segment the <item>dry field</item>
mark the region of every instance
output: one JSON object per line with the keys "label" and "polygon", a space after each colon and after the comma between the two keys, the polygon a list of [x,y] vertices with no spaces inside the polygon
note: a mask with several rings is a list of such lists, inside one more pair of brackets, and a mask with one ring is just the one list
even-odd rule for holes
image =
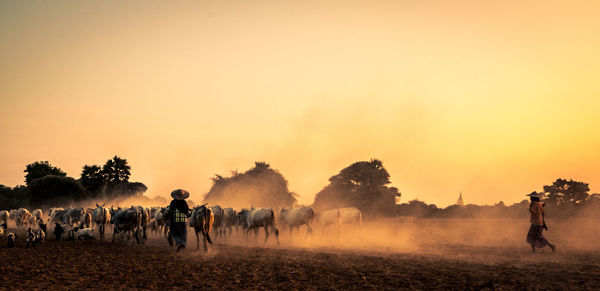
{"label": "dry field", "polygon": [[596,244],[598,240],[598,223],[594,221],[572,221],[551,225],[547,237],[558,244],[559,250],[554,254],[547,250],[531,253],[524,241],[527,224],[521,221],[507,220],[395,220],[376,223],[366,223],[361,229],[323,230],[316,229],[312,237],[294,233],[294,240],[290,240],[288,232],[282,230],[280,246],[271,241],[265,245],[252,239],[247,243],[241,236],[230,238],[226,245],[222,240],[210,248],[208,253],[195,250],[195,237],[190,236],[188,250],[176,255],[161,237],[153,237],[144,245],[136,245],[126,241],[114,243],[101,241],[77,242],[55,241],[51,239],[41,246],[27,249],[23,240],[19,241],[16,248],[8,249],[4,240],[0,244],[0,289],[126,289],[270,289],[391,289],[596,289],[600,289],[600,248]]}

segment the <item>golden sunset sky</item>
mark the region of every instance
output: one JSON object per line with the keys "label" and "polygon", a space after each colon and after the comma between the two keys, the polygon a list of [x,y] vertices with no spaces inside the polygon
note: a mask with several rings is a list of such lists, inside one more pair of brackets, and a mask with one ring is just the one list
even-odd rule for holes
{"label": "golden sunset sky", "polygon": [[220,1],[0,1],[0,184],[11,186],[24,183],[25,164],[44,159],[78,179],[83,164],[102,164],[115,154],[127,159],[132,167],[132,180],[144,182],[149,188],[147,196],[167,196],[175,188],[187,188],[197,202],[209,189],[212,174],[229,175],[230,170],[246,171],[256,161],[267,161],[288,179],[290,190],[298,193],[300,203],[311,204],[316,193],[328,183],[328,178],[355,161],[380,158],[391,175],[391,182],[403,193],[402,202],[417,198],[442,207],[454,203],[461,191],[467,202],[481,204],[520,202],[526,194],[561,177],[589,182],[593,193],[600,190],[600,1],[296,1]]}

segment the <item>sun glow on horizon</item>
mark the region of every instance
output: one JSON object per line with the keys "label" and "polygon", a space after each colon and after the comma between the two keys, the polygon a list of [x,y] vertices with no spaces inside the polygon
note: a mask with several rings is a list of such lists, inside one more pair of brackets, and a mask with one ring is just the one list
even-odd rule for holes
{"label": "sun glow on horizon", "polygon": [[501,200],[508,204],[523,200],[526,194],[561,177],[588,182],[594,193],[600,190],[600,135],[596,134],[600,121],[600,33],[599,3],[595,1],[548,1],[485,3],[478,1],[429,1],[423,2],[395,1],[371,3],[330,1],[295,4],[267,1],[249,3],[185,1],[170,5],[140,1],[40,2],[3,1],[0,5],[0,152],[0,185],[22,185],[25,164],[46,159],[77,179],[84,164],[101,164],[116,154],[129,160],[134,179],[149,186],[148,196],[167,196],[173,188],[186,188],[198,202],[210,187],[210,176],[249,169],[255,161],[267,161],[288,180],[290,190],[300,195],[299,203],[311,204],[316,193],[328,183],[327,179],[355,161],[379,158],[391,175],[392,184],[402,192],[402,203],[416,198],[442,207],[455,203],[459,191],[472,203],[492,204]]}

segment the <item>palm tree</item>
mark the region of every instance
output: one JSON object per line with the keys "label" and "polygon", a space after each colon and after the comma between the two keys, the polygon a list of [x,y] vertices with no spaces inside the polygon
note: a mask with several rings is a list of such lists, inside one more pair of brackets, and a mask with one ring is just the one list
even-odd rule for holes
{"label": "palm tree", "polygon": [[130,171],[131,168],[128,164],[126,159],[122,159],[115,155],[111,160],[108,160],[102,169],[103,174],[106,175],[107,181],[111,184],[119,184],[123,182],[127,183],[129,181]]}

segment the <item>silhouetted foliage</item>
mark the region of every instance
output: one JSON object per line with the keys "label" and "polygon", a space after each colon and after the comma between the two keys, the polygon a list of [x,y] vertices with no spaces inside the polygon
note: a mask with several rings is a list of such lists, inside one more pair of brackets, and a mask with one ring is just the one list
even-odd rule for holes
{"label": "silhouetted foliage", "polygon": [[82,170],[81,177],[79,180],[82,185],[95,196],[104,191],[107,184],[106,178],[103,172],[101,167],[96,165],[89,166],[85,164]]}
{"label": "silhouetted foliage", "polygon": [[554,206],[559,205],[571,204],[572,205],[579,204],[586,200],[589,196],[588,192],[590,191],[589,184],[577,181],[571,180],[562,179],[558,178],[552,185],[547,185],[543,187],[544,190],[547,194],[547,198],[546,203],[550,204]]}
{"label": "silhouetted foliage", "polygon": [[90,166],[86,165],[82,168],[81,178],[77,180],[66,176],[65,172],[56,167],[51,166],[47,161],[35,162],[26,166],[26,179],[28,186],[18,186],[14,188],[0,185],[0,208],[4,209],[24,207],[33,207],[66,205],[87,199],[106,199],[123,198],[142,195],[148,189],[142,182],[129,182],[130,168],[126,160],[115,156],[102,167],[95,165]]}
{"label": "silhouetted foliage", "polygon": [[30,205],[38,206],[45,205],[49,206],[54,205],[63,205],[79,201],[90,198],[90,193],[76,180],[70,177],[65,177],[59,176],[49,175],[35,180],[27,187],[29,196],[29,201]]}
{"label": "silhouetted foliage", "polygon": [[25,186],[21,185],[17,186],[13,188],[6,186],[0,184],[0,209],[15,209],[24,206],[28,199],[27,191]]}
{"label": "silhouetted foliage", "polygon": [[233,172],[231,177],[224,177],[220,175],[216,175],[211,179],[213,184],[210,190],[203,199],[203,203],[219,204],[223,206],[230,207],[240,208],[252,206],[261,207],[288,207],[293,205],[296,201],[293,194],[288,190],[287,181],[277,170],[270,168],[270,165],[264,162],[256,162],[254,167],[243,173]]}
{"label": "silhouetted foliage", "polygon": [[108,160],[102,168],[102,172],[105,176],[106,181],[111,185],[117,185],[122,183],[126,183],[129,181],[130,171],[131,168],[128,164],[126,159],[123,159],[115,155],[112,159]]}
{"label": "silhouetted foliage", "polygon": [[65,177],[66,173],[59,168],[53,166],[47,161],[37,161],[27,165],[24,171],[26,173],[25,178],[25,182],[27,186],[35,179],[43,177],[48,175],[52,175]]}
{"label": "silhouetted foliage", "polygon": [[80,181],[83,186],[91,193],[93,198],[106,198],[111,199],[118,198],[122,196],[126,197],[143,194],[148,189],[143,183],[137,182],[129,182],[130,172],[131,168],[126,159],[116,156],[108,160],[102,167],[95,165],[90,166],[85,165],[82,170]]}
{"label": "silhouetted foliage", "polygon": [[401,195],[396,187],[387,187],[386,185],[390,183],[389,179],[390,175],[383,166],[381,161],[375,159],[370,161],[366,161],[356,162],[345,168],[338,174],[329,178],[330,184],[316,194],[313,206],[315,209],[322,210],[346,207],[355,207],[362,211],[365,216],[388,216],[394,214],[396,197]]}

